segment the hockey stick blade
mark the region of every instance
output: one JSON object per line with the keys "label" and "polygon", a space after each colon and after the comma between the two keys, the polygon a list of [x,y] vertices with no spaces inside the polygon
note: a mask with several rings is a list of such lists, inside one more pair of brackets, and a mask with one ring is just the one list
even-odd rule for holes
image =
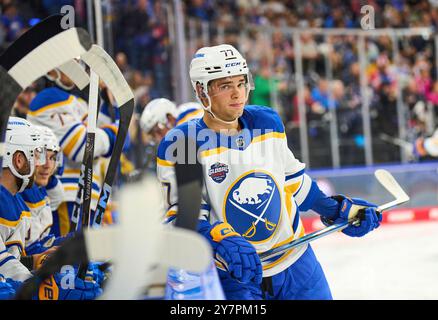
{"label": "hockey stick blade", "polygon": [[0,57],[0,78],[2,85],[0,89],[0,155],[3,155],[3,144],[7,121],[12,109],[14,103],[21,91],[47,72],[90,49],[91,45],[91,40],[88,34],[85,30],[76,28],[66,29],[61,28],[62,15],[54,15],[42,21],[30,29],[26,32],[6,49]]}
{"label": "hockey stick blade", "polygon": [[408,201],[409,197],[406,193],[400,186],[392,175],[387,171],[383,169],[377,169],[374,174],[376,178],[385,189],[389,192],[396,198],[397,204],[400,204]]}

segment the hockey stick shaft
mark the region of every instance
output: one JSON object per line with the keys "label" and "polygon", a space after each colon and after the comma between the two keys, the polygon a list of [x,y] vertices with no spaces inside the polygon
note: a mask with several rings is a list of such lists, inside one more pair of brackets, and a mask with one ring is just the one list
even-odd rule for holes
{"label": "hockey stick shaft", "polygon": [[[97,115],[97,109],[99,85],[99,77],[91,68],[90,73],[90,84],[89,107],[86,142],[83,162],[82,165],[81,175],[84,179],[83,194],[82,219],[82,230],[89,228],[90,216],[90,211],[92,191],[94,149]],[[84,280],[88,265],[86,264],[80,264],[78,271],[78,277]]]}
{"label": "hockey stick shaft", "polygon": [[[347,227],[361,220],[361,215],[360,213],[354,221],[348,221],[338,224],[334,224],[328,227],[309,234],[284,245],[272,249],[260,254],[261,261],[265,261],[279,255],[284,253],[289,250],[306,244],[312,241],[319,239],[335,232],[341,231]],[[385,170],[377,170],[375,173],[377,180],[392,194],[397,198],[390,202],[381,205],[375,210],[381,213],[388,209],[406,202],[409,200],[409,197],[403,190],[395,180],[390,173]]]}
{"label": "hockey stick shaft", "polygon": [[79,227],[79,218],[81,214],[81,207],[82,209],[82,227],[88,227],[89,223],[89,213],[91,202],[93,167],[94,148],[97,116],[97,110],[99,83],[99,76],[92,70],[90,70],[90,80],[89,101],[88,116],[86,140],[85,148],[78,185],[78,190],[72,212],[70,233],[71,232],[77,231]]}
{"label": "hockey stick shaft", "polygon": [[114,146],[106,174],[103,186],[102,186],[95,214],[95,220],[93,224],[100,225],[112,190],[112,186],[117,173],[117,169],[123,149],[129,126],[132,117],[134,106],[134,97],[130,88],[119,69],[113,60],[101,47],[94,45],[91,50],[82,56],[81,59],[97,72],[114,96],[120,111],[120,118],[116,140]]}

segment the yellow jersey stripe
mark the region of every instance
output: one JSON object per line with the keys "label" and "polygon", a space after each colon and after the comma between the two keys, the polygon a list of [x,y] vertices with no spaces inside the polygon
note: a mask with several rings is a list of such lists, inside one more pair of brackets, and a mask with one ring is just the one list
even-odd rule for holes
{"label": "yellow jersey stripe", "polygon": [[204,110],[200,109],[196,110],[193,110],[195,111],[189,113],[183,117],[183,118],[178,121],[176,125],[182,124],[183,123],[198,115],[199,114],[204,112]]}
{"label": "yellow jersey stripe", "polygon": [[174,163],[170,161],[164,160],[157,157],[157,164],[163,166],[171,167],[175,166],[175,163]]}
{"label": "yellow jersey stripe", "polygon": [[86,129],[83,127],[81,127],[74,135],[70,140],[66,146],[63,150],[66,155],[69,156],[74,148],[77,144],[78,140],[85,134]]}
{"label": "yellow jersey stripe", "polygon": [[[264,134],[253,138],[251,142],[252,143],[256,143],[264,141],[273,138],[282,139],[286,138],[286,137],[285,133],[273,132],[269,132],[271,133]],[[200,153],[201,157],[206,157],[214,155],[219,154],[228,150],[233,150],[226,147],[222,146],[221,147],[203,151]]]}
{"label": "yellow jersey stripe", "polygon": [[61,235],[62,236],[63,236],[67,235],[70,231],[70,219],[68,211],[67,202],[62,202],[57,211],[58,215],[59,223],[59,231]]}
{"label": "yellow jersey stripe", "polygon": [[168,218],[176,215],[177,213],[177,211],[175,210],[170,210],[166,213],[165,217]]}
{"label": "yellow jersey stripe", "polygon": [[70,95],[68,99],[63,101],[48,105],[40,109],[33,111],[29,111],[27,115],[36,116],[48,110],[60,107],[72,103],[74,99],[74,95]]}
{"label": "yellow jersey stripe", "polygon": [[16,227],[24,217],[30,217],[31,215],[30,211],[23,211],[18,219],[19,220],[14,221],[8,220],[4,218],[0,218],[0,225],[3,225],[9,227]]}
{"label": "yellow jersey stripe", "polygon": [[[79,187],[75,186],[64,186],[64,191],[76,191],[80,188]],[[91,195],[92,199],[98,200],[99,196],[100,195],[96,192],[98,191],[93,190]]]}
{"label": "yellow jersey stripe", "polygon": [[25,200],[26,205],[30,208],[33,209],[41,207],[46,205],[47,201],[46,203],[46,198],[36,203],[26,202]]}
{"label": "yellow jersey stripe", "polygon": [[221,147],[208,150],[202,151],[200,154],[201,157],[207,157],[212,155],[219,154],[228,150],[230,149],[222,146]]}
{"label": "yellow jersey stripe", "polygon": [[286,136],[285,133],[273,132],[272,132],[258,136],[254,138],[253,137],[252,143],[265,141],[265,140],[273,138],[283,139],[287,137]]}

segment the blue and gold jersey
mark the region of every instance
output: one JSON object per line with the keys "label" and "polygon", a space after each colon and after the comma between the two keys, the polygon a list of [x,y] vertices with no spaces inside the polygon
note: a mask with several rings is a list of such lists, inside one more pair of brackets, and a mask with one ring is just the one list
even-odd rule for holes
{"label": "blue and gold jersey", "polygon": [[[241,130],[238,134],[231,136],[209,130],[202,118],[193,120],[176,127],[167,134],[158,148],[157,169],[158,176],[163,186],[168,210],[165,216],[169,222],[175,217],[178,208],[174,164],[178,158],[183,156],[176,141],[181,141],[181,137],[190,137],[196,140],[197,150],[188,150],[188,159],[194,159],[194,154],[198,153],[198,158],[203,166],[204,178],[203,203],[199,217],[213,223],[217,221],[227,222],[242,236],[254,245],[258,254],[296,239],[304,235],[304,229],[299,216],[299,208],[306,208],[306,204],[312,197],[312,181],[305,171],[305,165],[295,158],[288,146],[283,124],[277,113],[270,108],[250,105],[245,107],[243,114],[239,119]],[[304,246],[292,250],[263,263],[264,276],[271,276],[284,270],[296,261],[308,247]]]}
{"label": "blue and gold jersey", "polygon": [[35,183],[31,188],[25,190],[21,193],[16,195],[18,197],[22,197],[22,198],[29,209],[31,213],[29,230],[28,235],[26,239],[26,246],[30,245],[35,242],[41,239],[50,234],[50,229],[53,223],[52,210],[51,211],[50,201],[45,188],[37,186]]}
{"label": "blue and gold jersey", "polygon": [[31,214],[29,209],[25,204],[21,197],[13,196],[7,189],[0,185],[0,274],[2,274],[7,278],[19,281],[24,281],[32,275],[25,266],[20,263],[20,257],[25,254],[26,239],[28,235]]}

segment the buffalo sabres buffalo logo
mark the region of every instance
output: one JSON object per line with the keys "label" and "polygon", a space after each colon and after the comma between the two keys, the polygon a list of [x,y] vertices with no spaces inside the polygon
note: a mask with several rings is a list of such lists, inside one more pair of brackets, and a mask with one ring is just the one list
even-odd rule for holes
{"label": "buffalo sabres buffalo logo", "polygon": [[208,175],[217,183],[221,183],[226,177],[229,171],[228,166],[228,165],[221,163],[217,162],[211,166],[208,172]]}
{"label": "buffalo sabres buffalo logo", "polygon": [[227,222],[231,224],[235,230],[248,240],[257,242],[266,240],[273,234],[280,219],[281,207],[281,201],[279,189],[273,178],[269,174],[258,172],[251,172],[236,181],[227,194],[227,198],[224,212]]}

